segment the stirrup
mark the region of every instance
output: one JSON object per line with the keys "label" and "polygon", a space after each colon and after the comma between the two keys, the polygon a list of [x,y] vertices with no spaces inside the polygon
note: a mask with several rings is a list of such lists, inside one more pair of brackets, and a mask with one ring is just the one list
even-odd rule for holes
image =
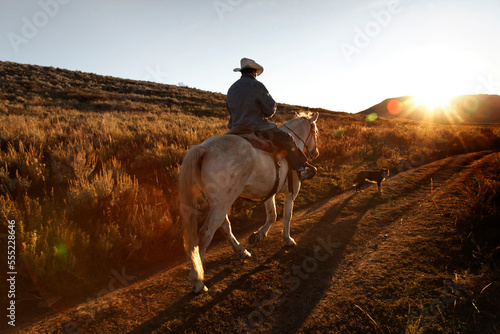
{"label": "stirrup", "polygon": [[316,175],[317,169],[316,167],[309,165],[304,170],[298,171],[297,172],[300,181],[301,181],[313,178]]}

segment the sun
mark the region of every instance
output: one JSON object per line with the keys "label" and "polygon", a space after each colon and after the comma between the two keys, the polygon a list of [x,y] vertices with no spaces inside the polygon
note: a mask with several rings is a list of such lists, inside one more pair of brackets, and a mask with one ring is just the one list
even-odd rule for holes
{"label": "sun", "polygon": [[470,93],[470,82],[474,79],[478,69],[477,66],[481,63],[476,56],[465,52],[458,48],[453,46],[437,45],[429,45],[426,47],[421,47],[406,51],[395,58],[398,62],[395,66],[400,69],[404,75],[398,83],[405,86],[405,90],[408,96],[414,96],[414,105],[424,107],[427,112],[431,113],[440,109],[450,109],[452,100],[454,97],[465,94]]}
{"label": "sun", "polygon": [[452,100],[456,95],[454,94],[446,94],[439,91],[434,93],[421,94],[414,96],[414,101],[415,105],[419,106],[423,106],[429,111],[433,111],[438,108],[445,109],[449,107]]}

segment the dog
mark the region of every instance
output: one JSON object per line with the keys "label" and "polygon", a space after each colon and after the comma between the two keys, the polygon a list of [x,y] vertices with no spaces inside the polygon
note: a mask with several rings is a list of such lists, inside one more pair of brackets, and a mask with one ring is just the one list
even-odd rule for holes
{"label": "dog", "polygon": [[378,188],[378,192],[382,193],[381,184],[384,179],[389,176],[389,169],[384,167],[379,170],[371,171],[361,171],[357,176],[353,183],[353,187],[356,187],[356,192],[360,191],[362,184],[363,186],[366,182],[377,183]]}

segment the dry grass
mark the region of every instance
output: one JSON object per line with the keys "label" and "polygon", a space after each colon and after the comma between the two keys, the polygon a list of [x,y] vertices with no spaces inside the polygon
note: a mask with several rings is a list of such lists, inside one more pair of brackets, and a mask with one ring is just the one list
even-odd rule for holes
{"label": "dry grass", "polygon": [[476,163],[467,179],[463,182],[456,195],[459,199],[456,204],[457,208],[450,216],[456,223],[456,235],[458,247],[448,252],[454,256],[456,275],[459,283],[455,292],[456,298],[453,307],[449,307],[427,327],[425,333],[498,333],[500,329],[500,284],[498,280],[500,275],[500,160],[498,155],[486,163]]}
{"label": "dry grass", "polygon": [[20,257],[29,269],[35,284],[51,286],[60,289],[64,286],[48,284],[55,279],[69,283],[68,276],[80,278],[82,282],[94,280],[104,270],[115,264],[137,260],[162,252],[179,243],[176,213],[176,176],[178,168],[188,146],[220,132],[224,125],[218,120],[199,122],[195,116],[165,114],[163,116],[65,111],[60,114],[55,112],[49,117],[33,115],[2,115],[0,122],[1,143],[6,149],[0,153],[0,208],[5,218],[16,220],[19,231]]}

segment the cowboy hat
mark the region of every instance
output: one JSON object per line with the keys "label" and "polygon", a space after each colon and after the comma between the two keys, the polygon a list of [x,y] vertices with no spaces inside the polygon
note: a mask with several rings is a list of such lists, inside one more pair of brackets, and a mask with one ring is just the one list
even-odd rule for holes
{"label": "cowboy hat", "polygon": [[246,58],[242,58],[240,62],[241,66],[240,68],[236,68],[232,71],[236,72],[240,71],[243,69],[247,68],[256,69],[257,71],[257,76],[259,76],[264,70],[264,69],[261,65],[257,64],[254,60]]}

